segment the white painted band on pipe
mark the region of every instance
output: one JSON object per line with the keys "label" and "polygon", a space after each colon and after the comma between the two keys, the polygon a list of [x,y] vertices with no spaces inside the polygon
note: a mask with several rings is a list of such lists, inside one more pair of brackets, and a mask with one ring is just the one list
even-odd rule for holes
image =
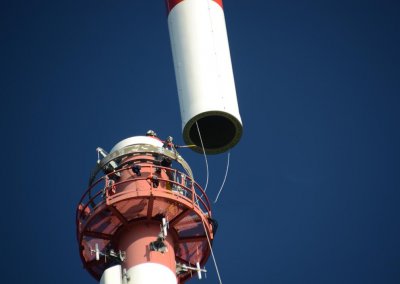
{"label": "white painted band on pipe", "polygon": [[100,280],[100,284],[122,284],[122,272],[121,267],[120,265],[116,265],[106,269],[103,273],[103,274]]}
{"label": "white painted band on pipe", "polygon": [[173,7],[168,16],[168,22],[175,70],[181,113],[184,140],[188,144],[194,144],[198,146],[195,150],[202,152],[200,141],[196,126],[197,121],[199,125],[207,153],[221,153],[233,147],[240,139],[242,132],[242,124],[239,112],[225,21],[224,12],[219,4],[211,0],[184,0]]}
{"label": "white painted band on pipe", "polygon": [[134,266],[127,270],[127,278],[129,279],[128,283],[131,284],[177,284],[177,279],[175,274],[167,267],[163,265],[156,263],[145,263]]}

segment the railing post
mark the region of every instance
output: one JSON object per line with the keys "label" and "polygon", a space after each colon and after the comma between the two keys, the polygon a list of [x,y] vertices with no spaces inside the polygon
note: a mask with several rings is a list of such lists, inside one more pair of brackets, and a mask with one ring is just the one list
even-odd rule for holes
{"label": "railing post", "polygon": [[194,185],[194,182],[191,177],[191,184],[192,198],[192,202],[194,206],[195,202],[195,198],[194,198],[196,193]]}

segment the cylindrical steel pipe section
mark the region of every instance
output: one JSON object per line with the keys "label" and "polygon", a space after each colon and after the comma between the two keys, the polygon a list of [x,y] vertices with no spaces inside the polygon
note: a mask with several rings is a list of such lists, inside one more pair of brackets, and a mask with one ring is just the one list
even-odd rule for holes
{"label": "cylindrical steel pipe section", "polygon": [[115,265],[105,270],[100,280],[100,284],[120,284],[124,283],[137,284],[177,284],[175,255],[174,248],[174,240],[170,235],[163,241],[166,247],[166,252],[151,251],[150,244],[158,238],[160,231],[160,224],[153,222],[143,222],[141,223],[132,225],[123,229],[118,235],[117,239],[114,241],[118,249],[125,252],[126,258],[122,265]]}
{"label": "cylindrical steel pipe section", "polygon": [[184,141],[197,146],[192,149],[202,153],[201,139],[207,153],[216,154],[229,150],[239,141],[242,134],[242,124],[238,106],[224,14],[222,6],[222,0],[167,0],[168,23],[180,106]]}
{"label": "cylindrical steel pipe section", "polygon": [[169,284],[177,284],[175,255],[174,246],[174,241],[171,235],[168,235],[163,242],[166,248],[166,252],[152,251],[151,248],[151,243],[157,240],[160,233],[160,223],[150,222],[142,222],[144,223],[133,224],[119,233],[118,249],[126,252],[126,259],[122,265],[126,270],[126,277],[130,279],[129,283],[136,284],[158,284],[162,283]]}

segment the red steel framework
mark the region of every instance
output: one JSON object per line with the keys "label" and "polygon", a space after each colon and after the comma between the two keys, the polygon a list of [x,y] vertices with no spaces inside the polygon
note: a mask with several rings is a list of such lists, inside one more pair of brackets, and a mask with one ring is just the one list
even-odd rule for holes
{"label": "red steel framework", "polygon": [[[125,260],[120,264],[127,269],[133,265],[153,261],[160,263],[167,263],[170,268],[177,276],[177,282],[182,283],[192,277],[192,270],[180,271],[176,270],[177,263],[192,267],[199,265],[204,266],[210,254],[210,248],[216,229],[216,223],[212,218],[210,203],[204,191],[192,178],[190,169],[185,173],[174,167],[179,165],[177,158],[174,162],[170,157],[177,157],[183,160],[176,151],[165,149],[149,151],[139,148],[126,149],[98,166],[97,170],[100,174],[100,178],[93,174],[88,188],[79,202],[76,214],[77,235],[81,260],[92,276],[99,280],[105,269],[115,264],[115,259],[97,258],[94,248],[101,252],[127,250],[126,240],[141,235],[141,227],[150,232],[150,227],[160,226],[164,217],[169,224],[166,246],[174,255],[173,263],[165,258],[161,252],[147,249],[148,255],[141,257],[133,251],[129,251]],[[169,161],[173,164],[165,166],[161,161]],[[116,166],[111,172],[109,165],[113,162]],[[149,236],[157,239],[156,231]]]}

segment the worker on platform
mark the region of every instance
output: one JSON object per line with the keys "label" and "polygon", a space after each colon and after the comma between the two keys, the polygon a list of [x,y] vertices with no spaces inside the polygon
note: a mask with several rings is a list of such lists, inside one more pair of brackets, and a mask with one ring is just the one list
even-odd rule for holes
{"label": "worker on platform", "polygon": [[[163,148],[167,149],[171,151],[175,151],[175,148],[173,142],[172,143],[173,139],[171,136],[168,136],[164,142],[163,140]],[[165,157],[164,157],[161,162],[161,166],[168,168],[170,168],[172,164],[172,159]],[[171,181],[175,181],[175,172],[169,169],[166,169],[166,173],[167,175]],[[170,188],[171,190],[173,186],[173,184],[172,183],[171,183],[166,186]]]}
{"label": "worker on platform", "polygon": [[[155,155],[156,159],[156,163],[166,168],[164,169],[170,181],[174,181],[175,180],[175,176],[173,170],[168,168],[171,168],[172,163],[172,159],[169,158],[163,155]],[[175,150],[174,149],[174,145],[172,142],[173,138],[169,135],[165,141],[163,141],[158,138],[156,132],[152,130],[148,130],[146,133],[146,136],[159,140],[159,141],[163,142],[163,148],[165,148],[171,151]],[[161,174],[161,168],[157,168],[156,171],[157,174]],[[168,183],[167,187],[172,188],[172,183]]]}
{"label": "worker on platform", "polygon": [[167,149],[172,151],[174,150],[176,145],[173,144],[173,137],[170,136],[169,135],[163,143],[163,147]]}
{"label": "worker on platform", "polygon": [[156,134],[155,131],[152,130],[148,130],[146,134],[146,136],[158,137],[157,136]]}
{"label": "worker on platform", "polygon": [[158,137],[155,131],[151,130],[149,130],[146,132],[146,136],[151,137],[160,141],[163,142],[163,147],[169,150],[174,151],[178,148],[183,148],[195,146],[196,145],[180,146],[173,143],[173,138],[172,136],[168,136],[165,141],[163,141],[159,138]]}
{"label": "worker on platform", "polygon": [[[185,195],[186,193],[178,183],[180,183],[179,176],[176,176],[176,172],[171,170],[166,170],[166,172],[169,178],[173,182],[169,184],[170,189],[171,189]],[[173,137],[170,136],[169,135],[163,143],[163,148],[165,148],[176,153],[174,154],[177,155],[176,148],[179,148],[180,146],[174,144],[173,141]],[[168,158],[164,158],[161,163],[162,166],[167,167],[171,167],[172,161],[172,160]]]}
{"label": "worker on platform", "polygon": [[152,130],[148,130],[146,133],[146,136],[151,137],[157,140],[161,141],[162,140],[158,138],[156,132]]}

